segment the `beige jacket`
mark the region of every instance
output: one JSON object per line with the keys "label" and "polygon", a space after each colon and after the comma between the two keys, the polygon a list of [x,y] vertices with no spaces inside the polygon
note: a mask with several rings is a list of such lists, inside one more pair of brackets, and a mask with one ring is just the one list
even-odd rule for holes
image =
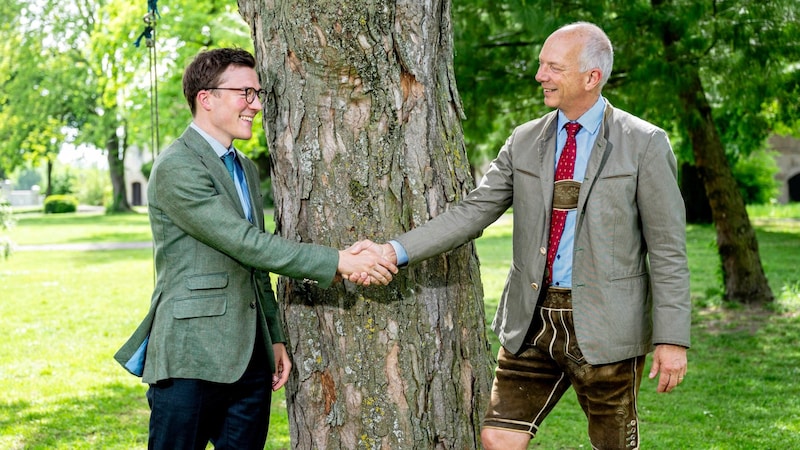
{"label": "beige jacket", "polygon": [[[607,104],[600,132],[593,148],[580,192],[575,233],[573,269],[573,302],[575,326],[579,347],[590,364],[609,363],[648,353],[656,343],[690,346],[691,307],[685,241],[685,208],[676,180],[676,161],[665,131]],[[454,248],[476,237],[509,208],[513,206],[513,261],[492,326],[503,346],[514,354],[520,350],[532,319],[544,276],[553,189],[557,115],[555,111],[541,118],[519,126],[508,139],[477,188],[462,202],[449,211],[397,238],[413,263]]]}

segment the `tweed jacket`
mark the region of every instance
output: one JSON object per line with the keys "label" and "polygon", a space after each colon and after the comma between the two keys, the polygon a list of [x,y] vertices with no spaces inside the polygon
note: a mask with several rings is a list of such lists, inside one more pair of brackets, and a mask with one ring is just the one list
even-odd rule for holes
{"label": "tweed jacket", "polygon": [[[690,316],[689,275],[685,245],[685,208],[677,183],[676,160],[664,131],[607,103],[600,131],[593,147],[579,193],[572,272],[572,296],[575,327],[578,344],[586,360],[592,364],[610,363],[645,354],[656,344],[690,345]],[[503,346],[514,354],[520,351],[532,320],[544,277],[553,191],[557,112],[553,111],[541,118],[525,123],[514,130],[479,184],[464,200],[450,210],[396,239],[406,250],[411,264],[456,247],[475,237],[513,205],[513,254],[512,263],[492,326]]]}
{"label": "tweed jacket", "polygon": [[[156,282],[148,314],[133,335],[114,357],[125,366],[139,349],[146,350],[143,369],[142,382],[151,383],[170,378],[189,378],[231,384],[244,373],[255,345],[263,345],[267,352],[270,368],[274,369],[273,343],[285,342],[277,305],[271,285],[269,272],[317,281],[321,287],[327,287],[335,277],[339,253],[333,248],[295,242],[265,232],[263,206],[257,166],[238,152],[247,179],[255,221],[252,225],[245,217],[234,183],[223,163],[205,139],[190,127],[156,159],[148,185],[148,208],[154,243]],[[256,342],[258,322],[262,331],[263,342]]]}

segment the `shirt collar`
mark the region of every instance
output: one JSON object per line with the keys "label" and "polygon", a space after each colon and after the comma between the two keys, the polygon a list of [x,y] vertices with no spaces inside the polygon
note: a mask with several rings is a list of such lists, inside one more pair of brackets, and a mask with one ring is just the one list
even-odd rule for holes
{"label": "shirt collar", "polygon": [[[576,120],[581,124],[582,128],[593,135],[598,131],[603,118],[606,101],[601,95],[594,105]],[[563,113],[559,109],[558,114],[558,129],[560,132],[566,123],[570,122]]]}
{"label": "shirt collar", "polygon": [[192,122],[189,126],[196,131],[210,144],[212,148],[215,152],[220,158],[224,156],[230,150],[234,149],[232,144],[230,149],[225,147],[218,141],[209,134],[200,128],[196,123]]}

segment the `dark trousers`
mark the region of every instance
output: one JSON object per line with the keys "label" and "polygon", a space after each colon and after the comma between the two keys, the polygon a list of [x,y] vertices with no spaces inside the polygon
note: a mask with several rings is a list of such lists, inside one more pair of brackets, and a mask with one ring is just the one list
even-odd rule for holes
{"label": "dark trousers", "polygon": [[257,340],[256,348],[247,369],[240,380],[231,384],[224,384],[192,379],[170,379],[151,385],[146,394],[151,410],[148,448],[152,450],[204,450],[208,442],[212,443],[216,450],[235,449],[246,449],[263,450],[268,431],[271,395],[271,370],[267,366],[264,349]]}

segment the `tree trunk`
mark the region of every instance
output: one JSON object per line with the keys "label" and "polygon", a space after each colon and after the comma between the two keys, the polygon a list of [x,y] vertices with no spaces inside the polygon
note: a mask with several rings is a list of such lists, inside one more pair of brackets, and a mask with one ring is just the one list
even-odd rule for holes
{"label": "tree trunk", "polygon": [[774,298],[761,264],[755,232],[750,222],[743,199],[729,165],[698,73],[695,68],[683,66],[682,69],[685,79],[681,87],[680,98],[698,172],[704,184],[717,234],[717,243],[721,261],[726,300],[753,304],[771,302]]}
{"label": "tree trunk", "polygon": [[45,193],[45,198],[53,194],[52,181],[53,161],[50,157],[46,157],[46,171],[47,187]]}
{"label": "tree trunk", "polygon": [[[240,12],[252,29],[262,86],[270,93],[263,115],[273,166],[276,232],[287,238],[342,248],[364,237],[381,242],[426,221],[461,200],[473,186],[460,124],[461,110],[452,69],[452,37],[449,2],[387,1],[239,0]],[[472,243],[401,272],[390,286],[362,288],[343,283],[326,290],[282,277],[277,286],[294,365],[286,393],[293,448],[389,449],[450,448],[478,448],[480,422],[490,387],[492,364],[486,334],[478,262]]]}
{"label": "tree trunk", "polygon": [[112,186],[112,204],[106,206],[106,212],[130,212],[132,209],[127,199],[124,162],[125,142],[121,142],[115,129],[106,142],[106,151],[110,177]]}

